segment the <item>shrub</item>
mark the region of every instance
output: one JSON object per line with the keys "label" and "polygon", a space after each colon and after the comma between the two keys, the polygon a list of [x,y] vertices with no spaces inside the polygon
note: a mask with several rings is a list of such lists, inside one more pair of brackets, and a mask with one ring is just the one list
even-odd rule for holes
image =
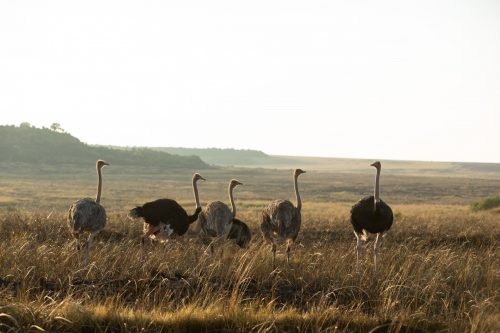
{"label": "shrub", "polygon": [[500,207],[500,195],[495,195],[497,196],[492,196],[484,198],[479,201],[475,202],[471,204],[471,210],[474,211],[486,210],[498,207]]}

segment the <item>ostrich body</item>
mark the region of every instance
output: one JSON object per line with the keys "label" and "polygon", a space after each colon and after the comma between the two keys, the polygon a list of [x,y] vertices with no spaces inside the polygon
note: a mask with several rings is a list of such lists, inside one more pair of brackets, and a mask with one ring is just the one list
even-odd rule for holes
{"label": "ostrich body", "polygon": [[249,228],[245,223],[238,219],[234,218],[233,218],[232,222],[232,226],[228,235],[229,240],[230,239],[234,239],[236,243],[239,247],[243,248],[247,246],[251,240],[251,232]]}
{"label": "ostrich body", "polygon": [[[232,179],[229,184],[228,190],[231,207],[231,209],[224,203],[220,201],[215,201],[211,202],[203,209],[198,218],[202,233],[205,236],[212,237],[216,237],[223,240],[228,239],[231,234],[237,239],[237,235],[244,237],[243,234],[249,233],[248,227],[241,221],[234,218],[236,215],[236,207],[234,202],[233,193],[234,188],[239,185],[244,185],[237,180]],[[209,250],[213,251],[212,245]],[[240,243],[245,243],[242,239]],[[233,223],[236,220],[236,224]]]}
{"label": "ostrich body", "polygon": [[287,262],[290,262],[290,256],[291,246],[296,239],[300,230],[301,222],[301,211],[302,203],[298,188],[298,184],[297,180],[299,175],[306,172],[300,169],[296,169],[294,172],[294,186],[297,203],[296,207],[288,200],[277,200],[272,202],[263,210],[261,218],[261,230],[265,241],[272,245],[273,265],[273,269],[275,266],[275,261],[276,247],[275,240],[277,239],[286,241]]}
{"label": "ostrich body", "polygon": [[98,160],[96,163],[96,168],[98,176],[98,183],[96,199],[86,198],[78,200],[71,205],[68,216],[68,225],[76,241],[76,247],[79,252],[80,248],[80,238],[81,234],[90,233],[85,245],[86,249],[86,261],[88,260],[90,248],[93,238],[105,227],[107,218],[105,208],[100,203],[102,188],[102,174],[101,170],[105,166],[110,164],[102,160]]}
{"label": "ostrich body", "polygon": [[360,252],[362,251],[363,245],[367,238],[366,232],[377,235],[374,246],[374,266],[376,271],[378,258],[380,254],[380,249],[381,243],[384,233],[390,229],[393,223],[393,212],[389,205],[380,199],[380,179],[381,163],[378,160],[370,165],[377,169],[375,185],[374,195],[365,197],[359,200],[351,209],[351,216],[350,220],[354,230],[355,235],[357,239],[356,252],[358,265]]}
{"label": "ostrich body", "polygon": [[167,238],[173,236],[181,236],[185,234],[192,223],[196,221],[201,210],[197,185],[197,180],[206,180],[196,172],[192,179],[192,183],[195,201],[195,211],[192,215],[188,215],[186,211],[175,200],[169,199],[160,199],[150,202],[148,202],[141,206],[136,207],[130,211],[128,216],[132,219],[144,218],[144,234],[141,239],[141,245],[143,245],[146,239],[154,236],[156,237]]}

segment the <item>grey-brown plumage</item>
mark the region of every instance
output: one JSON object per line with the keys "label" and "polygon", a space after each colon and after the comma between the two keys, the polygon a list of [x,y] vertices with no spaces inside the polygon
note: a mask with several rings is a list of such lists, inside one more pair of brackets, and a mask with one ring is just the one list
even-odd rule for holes
{"label": "grey-brown plumage", "polygon": [[[233,220],[236,215],[236,208],[233,196],[233,189],[237,186],[243,184],[237,180],[232,179],[229,184],[228,190],[232,210],[224,203],[220,201],[215,201],[211,202],[204,207],[198,218],[199,224],[202,234],[206,237],[216,237],[222,240],[228,239],[233,224]],[[212,247],[210,247],[211,251]]]}
{"label": "grey-brown plumage", "polygon": [[380,252],[380,247],[383,236],[391,227],[393,223],[393,214],[392,210],[380,197],[380,181],[381,163],[377,161],[370,165],[377,169],[374,194],[373,196],[368,196],[361,199],[351,208],[351,216],[350,221],[353,227],[357,241],[356,250],[356,261],[358,266],[359,260],[359,255],[363,248],[363,244],[366,240],[366,233],[368,232],[377,235],[374,247],[374,263],[375,271],[377,268],[377,263]]}
{"label": "grey-brown plumage", "polygon": [[291,246],[296,239],[300,230],[301,222],[301,209],[302,205],[297,180],[299,175],[306,172],[300,169],[295,169],[293,178],[294,180],[294,185],[297,203],[296,207],[288,200],[277,200],[270,203],[263,211],[261,217],[261,231],[266,242],[270,243],[272,247],[273,263],[273,269],[275,266],[276,240],[286,241],[287,263],[290,259]]}
{"label": "grey-brown plumage", "polygon": [[88,258],[91,244],[93,239],[97,234],[101,230],[105,227],[107,218],[105,209],[100,203],[102,187],[102,175],[101,171],[104,165],[110,165],[101,159],[96,162],[96,168],[98,176],[98,183],[96,199],[87,198],[81,199],[72,204],[69,210],[68,221],[68,225],[72,234],[75,238],[77,250],[80,250],[80,235],[88,233],[89,235],[85,245],[86,249],[86,255],[85,262]]}
{"label": "grey-brown plumage", "polygon": [[73,233],[77,233],[81,234],[85,232],[96,232],[104,228],[106,224],[106,212],[103,206],[98,203],[93,199],[88,198],[78,200],[72,204],[69,210],[69,225]]}

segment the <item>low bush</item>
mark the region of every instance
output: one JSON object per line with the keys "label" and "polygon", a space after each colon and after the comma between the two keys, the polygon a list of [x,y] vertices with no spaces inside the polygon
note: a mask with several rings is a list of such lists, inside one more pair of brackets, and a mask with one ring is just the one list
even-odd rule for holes
{"label": "low bush", "polygon": [[484,198],[479,201],[475,202],[471,204],[471,210],[474,211],[488,210],[489,209],[500,207],[500,195],[495,195],[497,196],[491,196]]}

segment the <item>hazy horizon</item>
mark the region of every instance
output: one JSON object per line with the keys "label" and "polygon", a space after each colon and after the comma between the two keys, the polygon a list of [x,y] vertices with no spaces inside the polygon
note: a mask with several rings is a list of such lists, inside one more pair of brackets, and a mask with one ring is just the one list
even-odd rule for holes
{"label": "hazy horizon", "polygon": [[[241,150],[258,151],[270,156],[281,157],[287,157],[294,158],[292,157],[305,158],[321,158],[319,159],[328,158],[336,159],[365,160],[371,160],[411,162],[449,163],[471,163],[500,164],[495,162],[465,161],[453,160],[423,160],[401,159],[391,159],[393,158],[382,159],[375,157],[352,157],[332,156],[310,155],[301,155],[297,154],[293,155],[279,154],[274,154],[261,150],[253,148],[216,147],[207,146],[203,147],[170,146],[149,146],[127,145],[112,145],[104,143],[90,144],[89,145],[108,147],[119,149],[124,148],[158,148],[191,149],[199,150],[222,149],[220,150],[228,149]],[[23,122],[28,123],[36,128],[45,128],[49,129],[51,124],[49,125],[37,126],[29,122]],[[15,126],[19,127],[20,124],[0,124],[0,126]],[[88,145],[89,143],[79,140]],[[66,131],[64,132],[73,135],[73,134]],[[167,152],[173,154],[177,154],[174,152]],[[65,129],[61,126],[63,130]]]}
{"label": "hazy horizon", "polygon": [[113,1],[104,2],[30,1],[0,3],[0,104],[1,123],[18,125],[24,121],[41,128],[57,122],[68,132],[88,144],[127,146],[254,149],[273,155],[354,158],[391,160],[500,163],[500,130],[500,2],[491,1],[459,2],[450,0],[405,2],[395,1],[309,1],[281,1],[237,3],[231,1],[147,2]]}

